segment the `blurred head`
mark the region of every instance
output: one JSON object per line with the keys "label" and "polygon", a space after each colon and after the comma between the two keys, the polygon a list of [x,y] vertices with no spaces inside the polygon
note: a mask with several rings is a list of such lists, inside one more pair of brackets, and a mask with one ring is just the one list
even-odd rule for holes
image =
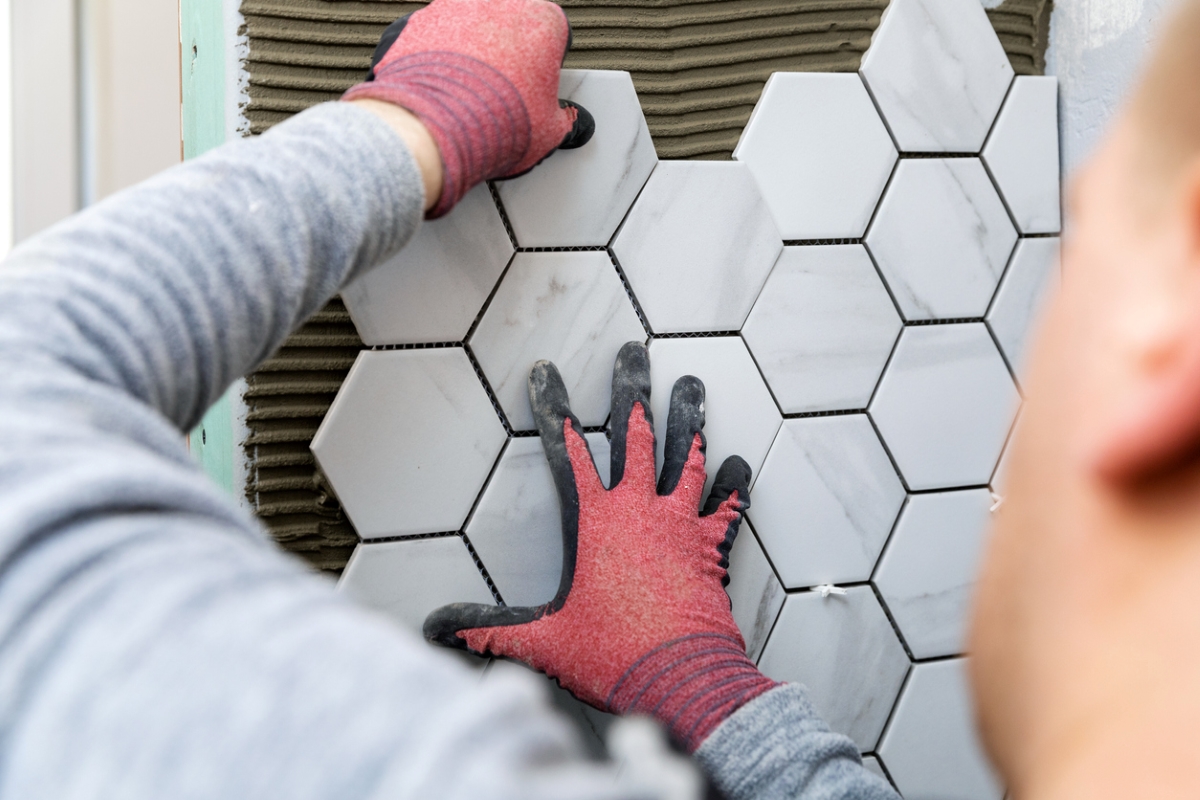
{"label": "blurred head", "polygon": [[[1186,0],[1178,9],[1131,100],[1068,191],[1062,289],[1045,316],[1023,388],[1026,400],[1010,454],[1006,485],[978,592],[971,645],[973,675],[985,741],[1016,795],[1043,794],[1046,786],[1090,786],[1099,795],[1124,791],[1148,797],[1156,780],[1167,780],[1195,762],[1191,752],[1200,721],[1200,0]],[[1108,773],[1119,765],[1136,765],[1127,788]]]}

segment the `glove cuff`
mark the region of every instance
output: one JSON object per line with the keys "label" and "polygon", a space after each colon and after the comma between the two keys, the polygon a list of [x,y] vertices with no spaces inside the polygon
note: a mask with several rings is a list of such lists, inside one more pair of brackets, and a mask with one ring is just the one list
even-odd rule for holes
{"label": "glove cuff", "polygon": [[444,170],[443,191],[437,203],[426,215],[431,219],[447,214],[472,187],[489,178],[505,176],[513,172],[525,157],[532,143],[532,127],[528,111],[517,88],[501,73],[482,61],[453,52],[427,51],[402,56],[385,62],[376,69],[375,79],[352,87],[341,99],[373,98],[399,105],[416,115],[427,128],[439,149]]}
{"label": "glove cuff", "polygon": [[657,647],[630,667],[616,684],[609,696],[608,707],[617,714],[647,714],[662,723],[689,752],[694,752],[713,730],[738,709],[779,684],[763,675],[746,655],[742,642],[736,637],[715,633],[686,636]]}

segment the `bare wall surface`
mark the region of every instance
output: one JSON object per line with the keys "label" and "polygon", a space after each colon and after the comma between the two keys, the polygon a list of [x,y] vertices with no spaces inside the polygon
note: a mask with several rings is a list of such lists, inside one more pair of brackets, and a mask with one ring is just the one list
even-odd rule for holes
{"label": "bare wall surface", "polygon": [[[574,49],[567,61],[568,67],[628,70],[632,75],[660,157],[728,159],[769,74],[775,71],[856,71],[888,0],[562,0],[574,30]],[[323,569],[341,569],[358,539],[314,465],[308,446],[362,344],[340,300],[334,302],[287,341],[280,352],[247,380],[247,438],[245,444],[251,465],[246,496],[281,544]],[[249,102],[245,113],[254,134],[314,104],[333,99],[362,78],[381,30],[396,18],[421,7],[422,3],[313,0],[242,0],[248,43]],[[988,12],[1017,73],[1041,73],[1050,0],[1007,0]]]}
{"label": "bare wall surface", "polygon": [[1047,72],[1059,77],[1063,167],[1068,173],[1078,167],[1096,144],[1136,78],[1161,21],[1174,4],[1174,0],[1057,0],[1050,24],[1050,44],[1047,54]]}
{"label": "bare wall surface", "polygon": [[76,9],[73,0],[28,0],[12,3],[12,22],[14,190],[14,241],[18,242],[75,212],[79,206],[78,155],[79,127],[76,54],[72,34],[76,25]]}
{"label": "bare wall surface", "polygon": [[94,202],[143,180],[181,161],[179,25],[178,5],[160,0],[85,0],[79,4],[82,15],[83,98],[85,141],[84,203]]}

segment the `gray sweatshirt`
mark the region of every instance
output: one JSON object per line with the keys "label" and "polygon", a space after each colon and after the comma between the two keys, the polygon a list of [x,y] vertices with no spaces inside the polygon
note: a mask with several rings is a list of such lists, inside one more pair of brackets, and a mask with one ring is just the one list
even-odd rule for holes
{"label": "gray sweatshirt", "polygon": [[[333,584],[277,550],[256,521],[207,481],[186,450],[182,434],[232,382],[271,354],[288,334],[351,279],[405,245],[422,218],[422,183],[411,156],[391,129],[368,112],[340,103],[311,109],[256,140],[233,143],[94,206],[15,249],[0,270],[0,798],[162,799],[233,798],[506,798],[572,800],[649,796],[614,782],[612,766],[590,762],[531,676],[510,674],[482,682],[453,660],[335,593]],[[862,769],[852,742],[826,729],[797,685],[764,694],[717,728],[696,756],[730,800],[757,798],[894,798],[889,787]]]}

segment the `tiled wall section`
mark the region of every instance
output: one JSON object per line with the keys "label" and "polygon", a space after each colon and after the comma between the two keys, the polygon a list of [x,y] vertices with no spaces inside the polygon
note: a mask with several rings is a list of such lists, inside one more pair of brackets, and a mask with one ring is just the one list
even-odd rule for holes
{"label": "tiled wall section", "polygon": [[[700,2],[567,0],[563,4],[575,28],[575,48],[567,66],[632,71],[654,144],[662,157],[728,157],[769,73],[776,70],[854,72],[887,0],[704,0]],[[277,540],[321,569],[341,570],[352,551],[356,536],[315,468],[308,445],[362,343],[341,302],[335,301],[287,342],[282,350],[249,379],[246,447],[252,464],[246,494]],[[249,44],[250,106],[245,110],[255,134],[313,104],[334,98],[363,75],[380,30],[390,21],[422,5],[409,2],[336,2],[332,0],[243,0]],[[1007,0],[987,13],[1017,74],[1040,74],[1043,67],[1051,0]]]}
{"label": "tiled wall section", "polygon": [[[423,226],[411,248],[345,289],[345,306],[373,350],[361,353],[313,441],[312,449],[362,539],[340,581],[342,590],[413,629],[433,606],[455,597],[533,606],[552,599],[561,565],[561,535],[551,479],[532,425],[523,378],[539,357],[558,364],[596,456],[604,460],[608,371],[623,340],[649,338],[653,413],[662,444],[670,386],[684,373],[704,380],[708,463],[739,453],[754,469],[753,504],[730,559],[730,601],[750,653],[773,679],[803,684],[832,729],[847,734],[906,796],[997,800],[1003,794],[974,737],[964,654],[969,600],[991,514],[1003,501],[998,467],[1017,410],[1027,331],[1056,270],[1059,218],[1057,80],[1016,75],[980,5],[962,0],[894,0],[857,73],[775,73],[768,81],[730,161],[657,160],[627,72],[567,70],[559,94],[606,112],[590,146],[553,156],[542,171],[477,189],[450,216]],[[598,749],[606,717],[558,692],[557,699]]]}

